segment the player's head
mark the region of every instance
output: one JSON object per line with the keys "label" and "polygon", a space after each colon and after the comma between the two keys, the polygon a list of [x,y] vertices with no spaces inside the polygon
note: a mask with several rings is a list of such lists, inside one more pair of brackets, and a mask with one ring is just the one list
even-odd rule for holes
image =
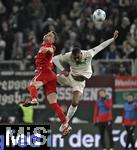
{"label": "player's head", "polygon": [[56,38],[57,36],[56,32],[52,31],[48,32],[45,36],[44,34],[43,41],[44,42],[55,43],[56,42]]}
{"label": "player's head", "polygon": [[106,96],[106,90],[102,88],[102,90],[101,88],[98,92],[98,97],[101,98],[105,98]]}
{"label": "player's head", "polygon": [[74,46],[72,50],[72,55],[73,59],[77,62],[81,61],[82,57],[82,53],[80,47],[76,46]]}
{"label": "player's head", "polygon": [[132,102],[134,99],[134,95],[132,93],[128,93],[127,96],[127,100],[128,102]]}

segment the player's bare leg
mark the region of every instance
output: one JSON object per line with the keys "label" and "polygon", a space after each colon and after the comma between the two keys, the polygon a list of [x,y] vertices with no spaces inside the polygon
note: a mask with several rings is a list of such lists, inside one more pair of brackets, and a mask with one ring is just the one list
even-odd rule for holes
{"label": "player's bare leg", "polygon": [[72,104],[70,106],[68,110],[67,115],[66,117],[68,122],[70,121],[70,120],[74,115],[76,111],[81,97],[82,93],[79,91],[74,91],[73,94],[72,100]]}
{"label": "player's bare leg", "polygon": [[[79,91],[74,91],[73,94],[72,103],[69,108],[66,116],[67,122],[71,121],[70,120],[74,115],[77,110],[78,106],[82,93]],[[64,129],[62,124],[59,129],[61,131]]]}
{"label": "player's bare leg", "polygon": [[72,129],[68,123],[66,118],[62,110],[58,104],[57,103],[57,94],[56,93],[52,93],[48,95],[47,98],[48,101],[51,107],[56,113],[61,121],[63,128],[62,132],[61,130],[62,134],[62,137],[65,137]]}

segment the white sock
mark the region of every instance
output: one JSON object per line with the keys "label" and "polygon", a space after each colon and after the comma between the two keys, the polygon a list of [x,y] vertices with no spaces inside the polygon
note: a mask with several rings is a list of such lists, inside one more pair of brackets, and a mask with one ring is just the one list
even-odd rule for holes
{"label": "white sock", "polygon": [[78,106],[73,107],[71,104],[70,106],[67,113],[66,118],[68,122],[69,122],[71,118],[72,118],[76,111]]}

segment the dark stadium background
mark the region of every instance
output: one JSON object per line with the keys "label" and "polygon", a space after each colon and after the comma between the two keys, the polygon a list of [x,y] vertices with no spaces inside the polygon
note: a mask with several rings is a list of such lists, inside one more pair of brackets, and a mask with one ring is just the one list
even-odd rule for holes
{"label": "dark stadium background", "polygon": [[[113,104],[114,140],[117,149],[121,149],[124,145],[124,141],[126,136],[124,129],[121,122],[122,111],[125,97],[127,92],[130,91],[134,93],[137,100],[137,0],[55,0],[0,0],[0,123],[13,124],[18,124],[22,123],[29,124],[39,124],[52,123],[51,127],[53,135],[52,138],[54,144],[52,145],[53,149],[63,149],[67,150],[78,149],[82,150],[98,148],[98,142],[96,138],[98,131],[96,127],[93,124],[92,120],[94,107],[93,108],[94,101],[97,97],[97,91],[102,87],[106,89],[108,95],[113,97]],[[39,93],[39,97],[40,105],[36,107],[31,107],[27,109],[22,108],[19,103],[28,97],[27,87],[29,82],[34,75],[34,57],[38,50],[44,34],[51,30],[56,31],[58,35],[57,42],[57,49],[56,54],[64,53],[70,51],[74,44],[78,45],[83,49],[88,49],[97,45],[107,39],[112,37],[115,29],[119,30],[119,36],[115,43],[112,44],[96,56],[93,61],[94,76],[89,80],[78,110],[72,121],[73,132],[64,141],[60,140],[56,145],[55,136],[59,135],[58,130],[59,124],[56,116],[52,111],[46,101],[42,87]],[[58,86],[58,101],[65,113],[71,101],[71,88]],[[102,26],[96,26],[92,20],[92,12],[98,8],[104,9],[108,17]],[[85,134],[90,134],[90,138],[93,137],[93,144],[88,145],[83,139]],[[77,135],[78,139],[74,142],[71,141],[74,135]],[[136,149],[137,147],[137,135],[136,137]],[[64,143],[64,145],[60,145],[60,142]],[[55,68],[56,72],[60,71]]]}

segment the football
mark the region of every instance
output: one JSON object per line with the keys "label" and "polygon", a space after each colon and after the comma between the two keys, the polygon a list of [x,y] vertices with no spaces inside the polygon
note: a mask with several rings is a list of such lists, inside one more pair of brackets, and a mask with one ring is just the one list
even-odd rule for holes
{"label": "football", "polygon": [[96,22],[100,22],[100,23],[104,21],[106,19],[106,15],[105,11],[101,9],[98,9],[93,12],[93,16],[91,17],[93,17],[93,21]]}

